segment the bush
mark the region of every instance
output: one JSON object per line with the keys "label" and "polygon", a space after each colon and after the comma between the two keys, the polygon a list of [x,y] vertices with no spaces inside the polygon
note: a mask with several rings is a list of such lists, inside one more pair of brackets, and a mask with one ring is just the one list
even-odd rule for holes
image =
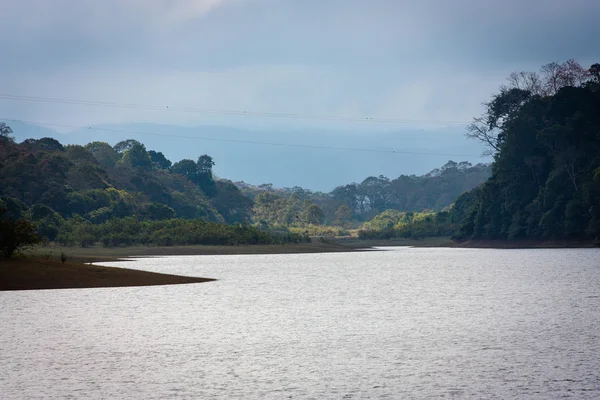
{"label": "bush", "polygon": [[34,225],[29,221],[22,218],[16,220],[12,218],[4,218],[4,214],[6,213],[6,208],[0,208],[0,254],[2,257],[9,258],[16,253],[20,252],[41,242],[41,240],[37,233]]}

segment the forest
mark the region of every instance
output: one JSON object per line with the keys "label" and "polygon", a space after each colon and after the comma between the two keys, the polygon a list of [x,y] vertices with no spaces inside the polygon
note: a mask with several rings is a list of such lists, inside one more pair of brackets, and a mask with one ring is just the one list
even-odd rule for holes
{"label": "forest", "polygon": [[572,59],[562,63],[552,63],[542,66],[539,72],[523,72],[510,74],[507,85],[502,85],[498,93],[493,95],[491,101],[484,103],[484,114],[474,119],[466,133],[467,137],[483,142],[494,159],[491,168],[491,176],[483,184],[461,194],[448,209],[438,213],[411,214],[386,211],[364,226],[359,233],[362,238],[418,237],[451,235],[457,242],[473,239],[496,240],[568,240],[600,242],[600,64],[593,64],[588,70]]}
{"label": "forest", "polygon": [[585,69],[572,59],[561,64],[549,63],[538,72],[513,73],[485,105],[485,112],[470,124],[465,135],[485,143],[494,160],[492,165],[450,161],[422,176],[404,175],[391,179],[384,176],[369,176],[361,182],[338,186],[329,193],[315,192],[300,187],[276,188],[269,184],[256,185],[219,178],[212,172],[215,162],[209,155],[172,162],[160,151],[149,150],[137,140],[124,140],[112,146],[105,142],[91,142],[85,146],[61,144],[53,138],[29,139],[17,144],[8,125],[0,122],[0,228],[6,231],[26,221],[34,228],[22,231],[43,241],[72,246],[103,246],[199,244],[256,244],[310,241],[311,236],[358,236],[364,239],[404,237],[452,236],[455,240],[484,239],[588,240],[600,237],[600,63]]}
{"label": "forest", "polygon": [[186,159],[173,163],[159,151],[149,150],[137,140],[124,140],[112,146],[105,142],[92,142],[84,146],[63,144],[52,138],[28,139],[16,144],[10,126],[0,122],[0,207],[4,210],[2,220],[26,220],[31,222],[41,239],[63,245],[91,246],[98,243],[108,247],[134,245],[282,243],[308,241],[310,235],[331,236],[346,235],[388,209],[406,212],[437,211],[449,206],[458,195],[481,184],[491,173],[489,165],[451,161],[423,176],[403,175],[392,180],[383,176],[366,178],[361,182],[339,186],[329,193],[315,192],[300,187],[276,188],[270,184],[254,185],[218,178],[213,174],[214,161],[209,155],[200,155],[197,160]]}
{"label": "forest", "polygon": [[475,139],[485,141],[494,155],[491,177],[481,186],[460,196],[455,205],[455,213],[462,221],[455,235],[456,239],[513,239],[574,240],[597,239],[600,235],[600,63],[584,70],[576,61],[570,60],[562,64],[553,63],[543,66],[540,73],[523,73],[511,75],[508,86],[503,86],[487,105],[485,113],[470,126],[468,134]]}

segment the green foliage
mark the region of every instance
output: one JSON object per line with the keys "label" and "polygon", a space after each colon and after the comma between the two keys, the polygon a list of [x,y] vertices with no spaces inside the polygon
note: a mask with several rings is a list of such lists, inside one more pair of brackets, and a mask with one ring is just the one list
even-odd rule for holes
{"label": "green foliage", "polygon": [[[497,151],[490,179],[476,191],[460,196],[454,208],[452,218],[462,221],[456,237],[460,239],[478,238],[493,239],[588,239],[600,236],[598,222],[600,195],[597,176],[600,166],[600,89],[594,82],[596,70],[592,67],[589,72],[579,69],[578,64],[571,60],[563,67],[557,64],[552,87],[547,90],[528,90],[529,96],[522,92],[516,97],[499,102],[506,93],[518,93],[505,90],[489,105],[488,114],[498,131]],[[501,124],[495,122],[495,115],[500,115]],[[549,87],[551,82],[547,81],[541,87]]]}
{"label": "green foliage", "polygon": [[212,168],[214,164],[212,157],[205,155],[199,157],[197,162],[187,159],[181,160],[173,165],[172,170],[175,173],[186,177],[191,182],[198,186],[202,191],[205,194],[209,197],[213,197],[217,191],[216,185],[212,173]]}
{"label": "green foliage", "polygon": [[309,204],[306,208],[303,214],[304,216],[304,220],[307,224],[312,225],[321,225],[323,222],[325,216],[321,208],[315,204]]}
{"label": "green foliage", "polygon": [[139,141],[132,139],[128,139],[119,142],[113,146],[114,151],[120,156],[123,156],[127,151],[131,149],[135,146],[139,146],[138,147],[142,145]]}
{"label": "green foliage", "polygon": [[0,256],[6,258],[10,258],[16,253],[23,251],[32,246],[39,243],[41,240],[37,233],[33,224],[29,221],[23,218],[15,219],[6,216],[6,208],[0,205]]}
{"label": "green foliage", "polygon": [[24,212],[27,210],[27,206],[23,202],[18,199],[13,198],[9,197],[0,197],[0,208],[4,208],[4,217],[9,218],[18,219],[22,217]]}
{"label": "green foliage", "polygon": [[0,122],[0,143],[5,142],[12,142],[14,141],[14,137],[12,136],[13,130],[6,123],[2,122]]}
{"label": "green foliage", "polygon": [[74,217],[66,220],[56,238],[58,243],[65,246],[71,246],[76,245],[84,248],[93,245],[98,239],[98,227],[95,225],[79,216]]}
{"label": "green foliage", "polygon": [[396,210],[386,210],[364,225],[359,231],[359,237],[362,239],[388,239],[396,237],[416,239],[420,239],[428,237],[450,236],[457,230],[457,225],[452,220],[450,213],[446,211],[437,212],[427,211],[419,213],[407,212],[400,212]]}
{"label": "green foliage", "polygon": [[98,241],[107,247],[129,246],[138,244],[163,246],[180,245],[229,245],[252,244],[271,244],[301,242],[307,241],[307,236],[300,234],[288,232],[280,233],[270,233],[248,225],[228,225],[198,220],[167,219],[159,221],[141,221],[133,217],[118,219],[111,219],[103,223],[94,225],[80,218],[76,217],[65,222],[57,240],[61,245],[87,247]]}
{"label": "green foliage", "polygon": [[136,168],[147,169],[151,168],[152,164],[151,158],[146,149],[144,145],[140,143],[134,143],[125,150],[121,159],[119,162],[132,168]]}
{"label": "green foliage", "polygon": [[170,207],[164,204],[156,203],[145,203],[141,208],[139,214],[141,218],[149,220],[158,220],[173,219],[175,216],[175,211]]}
{"label": "green foliage", "polygon": [[216,182],[216,193],[210,200],[210,202],[227,223],[235,224],[240,223],[246,223],[250,221],[252,208],[253,204],[252,200],[242,194],[242,193],[231,181],[221,180]]}
{"label": "green foliage", "polygon": [[88,150],[102,167],[108,170],[114,168],[120,157],[119,153],[111,146],[105,142],[100,142],[96,141],[90,143],[85,146],[86,150]]}
{"label": "green foliage", "polygon": [[346,227],[352,217],[352,211],[347,205],[343,204],[344,205],[339,206],[335,213],[335,217],[334,222],[337,226]]}
{"label": "green foliage", "polygon": [[160,169],[167,170],[172,167],[172,162],[166,158],[162,152],[157,152],[151,149],[148,153],[151,159],[152,163],[155,167]]}
{"label": "green foliage", "polygon": [[346,229],[341,227],[330,226],[316,225],[308,225],[301,227],[289,227],[289,232],[295,233],[301,235],[313,236],[326,237],[330,237],[349,236],[351,232]]}
{"label": "green foliage", "polygon": [[48,239],[49,240],[55,240],[59,232],[64,221],[62,217],[48,206],[41,204],[37,204],[29,209],[28,217],[34,224],[39,235]]}

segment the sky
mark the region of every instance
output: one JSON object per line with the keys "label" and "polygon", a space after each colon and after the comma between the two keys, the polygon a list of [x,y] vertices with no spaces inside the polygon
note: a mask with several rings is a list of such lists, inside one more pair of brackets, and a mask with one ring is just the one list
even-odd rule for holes
{"label": "sky", "polygon": [[[385,123],[380,119],[468,122],[481,112],[481,106],[512,71],[537,70],[542,64],[574,58],[586,66],[600,61],[600,48],[596,39],[600,36],[600,0],[413,0],[23,0],[0,1],[0,94],[156,106],[161,110],[120,107],[106,107],[0,99],[0,117],[80,126],[107,123],[146,122],[192,125],[208,124],[296,126],[304,124],[342,126],[341,121],[243,116],[198,112],[205,109],[365,118],[373,118],[373,122],[349,122],[387,131],[398,128],[403,122]],[[196,109],[191,112],[176,111],[177,106]]]}

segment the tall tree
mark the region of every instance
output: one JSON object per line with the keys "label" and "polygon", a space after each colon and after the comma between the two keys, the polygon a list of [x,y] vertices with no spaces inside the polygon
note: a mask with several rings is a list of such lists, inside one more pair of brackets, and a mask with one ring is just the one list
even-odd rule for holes
{"label": "tall tree", "polygon": [[10,141],[14,141],[14,137],[12,135],[13,131],[10,126],[3,122],[0,122],[0,140]]}

